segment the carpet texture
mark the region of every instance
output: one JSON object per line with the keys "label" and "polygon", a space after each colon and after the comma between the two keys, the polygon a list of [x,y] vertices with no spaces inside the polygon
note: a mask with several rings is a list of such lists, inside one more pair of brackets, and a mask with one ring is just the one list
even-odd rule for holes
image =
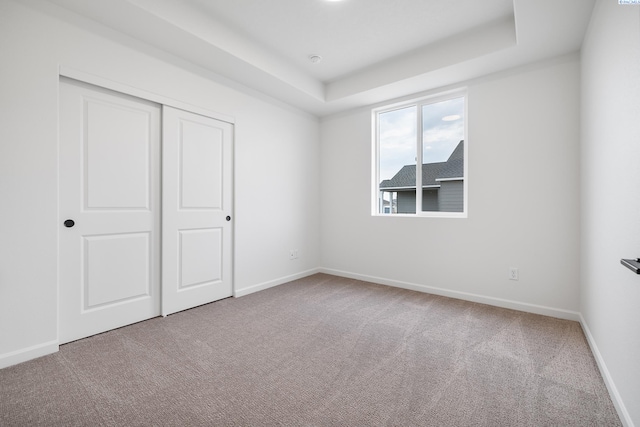
{"label": "carpet texture", "polygon": [[156,318],[61,346],[58,353],[0,370],[0,425],[5,426],[237,426],[585,426],[621,426],[579,323],[331,276],[319,274],[240,298],[223,300],[163,318]]}

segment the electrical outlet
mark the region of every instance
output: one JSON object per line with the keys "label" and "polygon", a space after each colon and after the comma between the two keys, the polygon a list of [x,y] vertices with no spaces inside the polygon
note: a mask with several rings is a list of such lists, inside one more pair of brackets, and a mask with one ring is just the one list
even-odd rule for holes
{"label": "electrical outlet", "polygon": [[510,267],[509,270],[508,276],[509,280],[519,281],[519,272],[517,267]]}
{"label": "electrical outlet", "polygon": [[298,251],[297,249],[293,249],[289,251],[289,259],[292,260],[297,259],[298,257]]}

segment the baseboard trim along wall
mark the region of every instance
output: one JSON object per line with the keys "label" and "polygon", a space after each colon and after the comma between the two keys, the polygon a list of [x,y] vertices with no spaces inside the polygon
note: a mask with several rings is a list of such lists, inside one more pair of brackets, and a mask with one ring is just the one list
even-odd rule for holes
{"label": "baseboard trim along wall", "polygon": [[1,355],[0,356],[0,369],[4,368],[24,362],[59,351],[59,345],[57,340],[40,344],[30,347]]}
{"label": "baseboard trim along wall", "polygon": [[236,290],[234,290],[234,297],[241,297],[276,286],[295,280],[310,276],[320,272],[320,268],[315,268],[308,270],[302,272],[265,282],[244,288]]}
{"label": "baseboard trim along wall", "polygon": [[[622,400],[586,321],[581,313],[572,311],[548,307],[458,291],[454,291],[436,287],[382,278],[326,268],[315,268],[234,291],[234,297],[241,297],[318,273],[322,273],[384,285],[470,301],[515,310],[575,321],[580,323],[608,390],[622,423],[627,427],[635,427]],[[58,341],[52,341],[0,355],[0,369],[24,362],[59,351]]]}
{"label": "baseboard trim along wall", "polygon": [[[59,344],[57,340],[31,346],[27,348],[21,349],[8,353],[0,354],[0,369],[21,363],[59,351]],[[316,268],[262,283],[252,286],[234,291],[234,297],[244,296],[282,284],[318,273],[319,269]]]}
{"label": "baseboard trim along wall", "polygon": [[580,323],[606,385],[613,403],[624,426],[629,427],[635,427],[618,391],[586,322],[581,313],[572,311],[503,299],[464,292],[454,291],[446,289],[388,279],[326,268],[320,268],[319,272],[342,277],[422,292],[480,303],[510,309],[568,320],[575,321]]}
{"label": "baseboard trim along wall", "polygon": [[432,294],[470,301],[514,310],[554,317],[567,320],[580,321],[580,314],[573,311],[555,308],[520,302],[470,293],[450,290],[436,287],[394,280],[372,276],[325,268],[319,268],[320,272],[337,276],[359,280]]}
{"label": "baseboard trim along wall", "polygon": [[625,427],[634,427],[634,424],[623,402],[601,354],[586,321],[580,312],[580,322],[588,343],[591,349],[600,371],[609,392],[609,394],[616,409],[621,421]]}

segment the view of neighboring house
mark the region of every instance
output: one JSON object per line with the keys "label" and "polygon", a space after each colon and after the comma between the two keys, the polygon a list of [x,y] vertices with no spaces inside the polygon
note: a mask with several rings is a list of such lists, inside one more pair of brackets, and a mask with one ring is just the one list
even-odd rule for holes
{"label": "view of neighboring house", "polygon": [[[464,195],[463,191],[464,173],[464,141],[460,141],[446,162],[428,163],[422,165],[422,211],[458,212],[462,212]],[[416,213],[416,165],[404,165],[395,175],[392,179],[384,180],[379,184],[380,197],[384,206],[383,213]]]}

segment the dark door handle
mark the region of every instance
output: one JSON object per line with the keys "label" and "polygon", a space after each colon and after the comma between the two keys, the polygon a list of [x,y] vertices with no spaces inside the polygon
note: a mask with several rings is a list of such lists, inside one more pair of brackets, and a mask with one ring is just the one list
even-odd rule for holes
{"label": "dark door handle", "polygon": [[226,216],[226,221],[230,221],[231,219],[231,217],[230,216]]}
{"label": "dark door handle", "polygon": [[68,228],[70,228],[74,226],[75,224],[74,220],[70,219],[68,219],[64,221],[64,226]]}

